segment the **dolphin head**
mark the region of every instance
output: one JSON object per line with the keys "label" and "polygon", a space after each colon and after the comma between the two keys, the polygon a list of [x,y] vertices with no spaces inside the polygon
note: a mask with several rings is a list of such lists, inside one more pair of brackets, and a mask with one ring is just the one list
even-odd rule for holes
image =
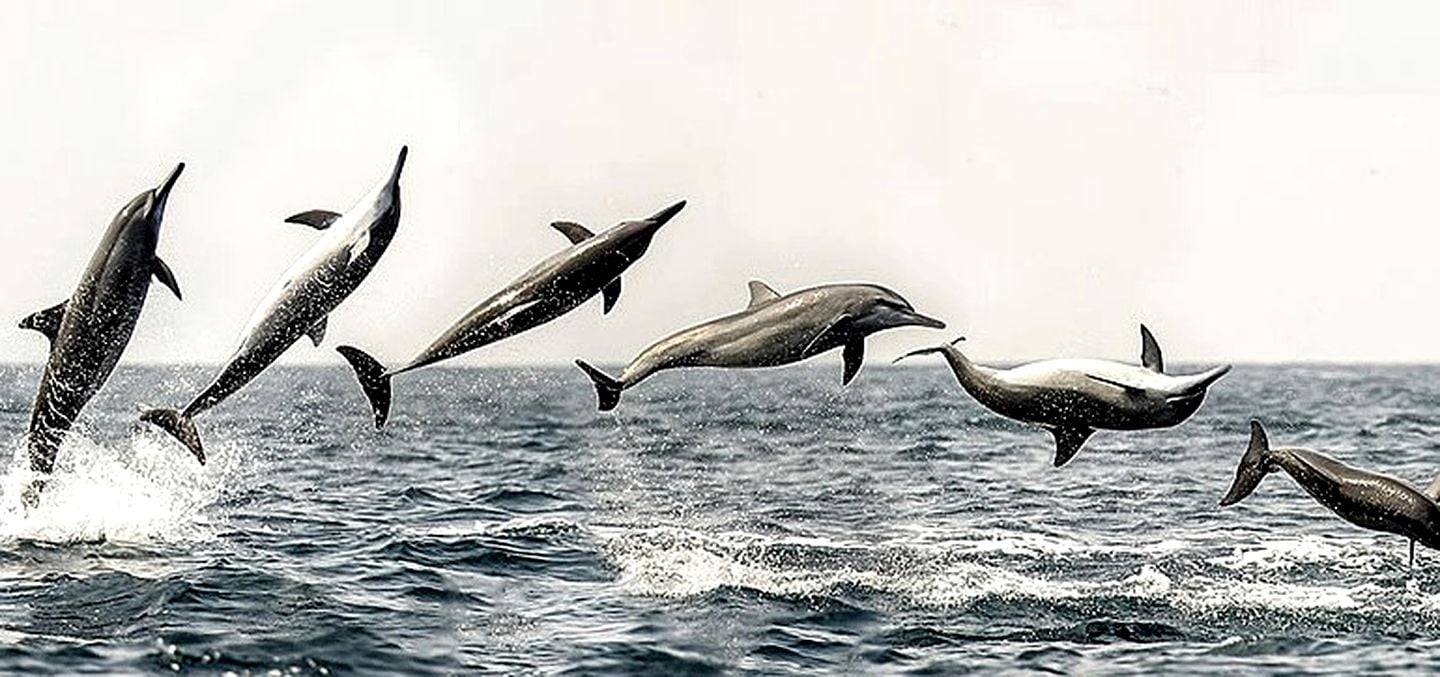
{"label": "dolphin head", "polygon": [[852,324],[853,328],[864,335],[891,328],[914,326],[942,329],[947,325],[943,322],[917,312],[909,302],[893,291],[877,285],[856,285],[856,299],[852,302],[849,314],[853,317]]}
{"label": "dolphin head", "polygon": [[374,187],[367,197],[361,200],[360,205],[366,205],[367,212],[362,219],[368,236],[366,250],[383,251],[398,230],[401,208],[400,180],[408,155],[408,146],[402,146],[389,175]]}
{"label": "dolphin head", "polygon": [[170,194],[185,166],[183,162],[178,164],[161,184],[155,188],[143,192],[134,198],[117,214],[109,236],[121,248],[126,251],[153,251],[157,243],[166,205]]}
{"label": "dolphin head", "polygon": [[679,213],[687,204],[685,200],[681,200],[645,218],[623,222],[612,229],[618,243],[617,249],[625,255],[628,260],[635,261],[646,252],[656,232]]}
{"label": "dolphin head", "polygon": [[170,192],[174,187],[186,164],[180,161],[162,183],[161,185],[151,191],[147,216],[157,234],[161,223]]}
{"label": "dolphin head", "polygon": [[1185,420],[1195,412],[1203,402],[1210,386],[1230,371],[1230,365],[1222,365],[1199,373],[1172,377],[1173,385],[1167,389],[1167,394],[1155,403],[1164,410],[1154,412],[1163,420],[1172,421],[1175,425]]}

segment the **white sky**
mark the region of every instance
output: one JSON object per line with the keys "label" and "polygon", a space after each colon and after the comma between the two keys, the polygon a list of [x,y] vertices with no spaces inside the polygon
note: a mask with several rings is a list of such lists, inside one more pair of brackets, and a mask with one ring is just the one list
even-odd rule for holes
{"label": "white sky", "polygon": [[[338,362],[333,345],[354,342],[389,363],[409,358],[473,304],[567,242],[546,224],[575,219],[598,230],[685,197],[690,203],[626,277],[617,310],[602,319],[598,300],[543,328],[473,353],[461,363],[620,362],[669,331],[741,308],[752,276],[785,290],[829,281],[870,280],[890,286],[952,329],[893,331],[870,342],[872,360],[963,333],[981,360],[1074,355],[1138,359],[1137,322],[1150,323],[1171,361],[1440,361],[1440,321],[1432,298],[1440,288],[1440,5],[1432,3],[1228,2],[837,2],[75,3],[0,3],[0,117],[5,246],[0,247],[0,317],[8,324],[69,295],[102,230],[119,207],[183,159],[189,165],[170,202],[161,247],[187,298],[180,304],[156,285],[126,359],[132,362],[223,362],[253,307],[317,233],[280,220],[308,208],[345,209],[385,173],[401,143],[410,144],[400,234],[367,282],[333,315],[324,349],[300,342],[286,360]],[[43,361],[44,339],[18,329],[0,331],[0,361]]]}

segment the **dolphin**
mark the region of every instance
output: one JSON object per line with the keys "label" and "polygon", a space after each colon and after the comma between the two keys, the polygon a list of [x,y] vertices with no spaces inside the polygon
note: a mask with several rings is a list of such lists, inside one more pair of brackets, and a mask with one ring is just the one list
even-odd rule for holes
{"label": "dolphin", "polygon": [[395,235],[399,223],[401,206],[399,181],[409,148],[402,147],[389,175],[343,214],[315,209],[291,216],[284,221],[305,225],[325,232],[285,273],[254,312],[233,355],[216,379],[182,410],[152,409],[141,414],[141,420],[157,425],[187,446],[203,465],[205,458],[202,444],[192,418],[220,403],[261,373],[303,335],[318,346],[324,337],[327,317],[369,274]]}
{"label": "dolphin", "polygon": [[953,344],[916,350],[894,360],[930,353],[942,353],[962,387],[981,404],[1002,416],[1046,427],[1056,439],[1055,467],[1064,466],[1097,429],[1132,430],[1172,427],[1189,418],[1201,404],[1210,385],[1231,370],[1228,364],[1195,374],[1165,375],[1160,347],[1151,332],[1141,324],[1142,366],[1097,359],[1052,359],[1022,365],[1009,369],[997,369],[974,364]]}
{"label": "dolphin", "polygon": [[[28,439],[30,469],[41,474],[52,474],[58,447],[82,409],[107,380],[127,346],[144,305],[152,278],[157,279],[180,298],[181,294],[173,273],[156,252],[163,217],[170,193],[186,165],[179,163],[159,187],[140,193],[117,213],[102,237],[73,294],[67,301],[25,317],[18,326],[42,332],[50,341],[50,352],[34,403]],[[36,492],[43,482],[31,486]]]}
{"label": "dolphin", "polygon": [[1317,451],[1303,448],[1271,448],[1264,428],[1258,420],[1252,420],[1249,445],[1237,467],[1233,484],[1218,505],[1223,507],[1237,503],[1251,494],[1267,474],[1283,469],[1314,499],[1343,519],[1363,528],[1402,536],[1410,540],[1410,566],[1414,565],[1416,541],[1432,549],[1440,549],[1440,477],[1431,483],[1423,492],[1406,482],[1388,475],[1351,467]]}
{"label": "dolphin", "polygon": [[352,346],[340,346],[336,349],[350,363],[372,407],[376,429],[382,428],[389,415],[392,376],[451,358],[542,325],[573,310],[597,294],[603,294],[603,313],[610,312],[621,292],[621,275],[646,252],[656,232],[687,205],[682,200],[644,219],[623,222],[597,235],[576,222],[555,222],[550,225],[568,238],[572,245],[543,260],[472,309],[405,365],[389,371],[366,352]]}
{"label": "dolphin", "polygon": [[851,283],[821,285],[782,295],[761,280],[749,281],[750,303],[745,310],[681,330],[648,346],[615,378],[579,359],[575,363],[593,380],[601,412],[616,407],[622,392],[661,370],[688,367],[753,368],[791,364],[843,346],[843,383],[848,385],[863,365],[865,337],[878,331],[905,326],[944,328],[945,323],[916,312],[911,304],[896,293],[879,285]]}

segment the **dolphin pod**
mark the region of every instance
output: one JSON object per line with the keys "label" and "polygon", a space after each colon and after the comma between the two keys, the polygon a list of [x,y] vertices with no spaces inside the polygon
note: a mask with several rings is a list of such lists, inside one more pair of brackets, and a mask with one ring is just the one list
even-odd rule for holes
{"label": "dolphin pod", "polygon": [[[51,348],[37,391],[27,438],[30,469],[36,475],[22,497],[29,508],[37,504],[66,433],[118,363],[138,322],[153,278],[181,296],[173,273],[155,253],[166,205],[185,166],[182,162],[159,185],[136,196],[113,218],[69,300],[26,317],[19,326],[44,333]],[[681,368],[759,368],[789,365],[838,348],[842,349],[842,386],[850,383],[862,368],[868,336],[899,327],[944,328],[946,323],[918,312],[904,297],[880,285],[861,283],[823,284],[782,295],[761,281],[751,281],[746,309],[674,332],[644,349],[615,377],[578,358],[575,362],[593,383],[600,411],[616,408],[622,393],[660,371]],[[212,382],[182,409],[149,409],[140,416],[180,441],[202,465],[207,457],[193,419],[240,390],[305,335],[318,347],[325,337],[327,317],[362,284],[397,233],[401,213],[400,180],[409,150],[402,146],[388,174],[344,214],[316,208],[284,219],[324,232],[282,277],[253,313],[232,356]],[[1166,374],[1159,344],[1142,324],[1141,365],[1091,359],[1051,359],[1002,370],[975,364],[952,344],[913,350],[895,360],[936,352],[944,357],[962,388],[980,404],[1005,417],[1047,428],[1056,439],[1055,467],[1066,465],[1096,430],[1150,430],[1178,425],[1198,411],[1210,387],[1231,370],[1227,364],[1194,374]],[[391,407],[391,378],[523,333],[558,318],[598,295],[608,315],[620,296],[622,275],[646,253],[656,233],[687,206],[683,199],[645,218],[623,222],[598,234],[570,221],[551,223],[571,244],[537,264],[476,305],[404,365],[388,369],[364,351],[349,344],[336,348],[351,366],[372,409],[376,429],[385,426]],[[1282,469],[1319,503],[1354,525],[1409,538],[1412,566],[1416,542],[1440,551],[1440,478],[1423,491],[1387,475],[1354,468],[1309,449],[1271,448],[1261,424],[1253,421],[1250,442],[1221,505],[1232,505],[1252,494],[1266,475]]]}

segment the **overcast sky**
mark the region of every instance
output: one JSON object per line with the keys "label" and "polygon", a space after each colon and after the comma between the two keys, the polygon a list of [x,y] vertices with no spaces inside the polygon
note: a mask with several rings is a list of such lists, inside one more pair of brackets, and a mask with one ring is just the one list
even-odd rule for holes
{"label": "overcast sky", "polygon": [[[155,285],[126,359],[132,362],[223,362],[256,303],[318,234],[281,219],[308,208],[345,209],[386,173],[400,144],[410,144],[399,234],[371,277],[332,316],[324,349],[297,344],[287,361],[338,361],[333,345],[354,342],[389,363],[408,359],[474,304],[567,241],[546,224],[564,218],[600,229],[687,198],[690,206],[659,233],[648,255],[627,274],[616,311],[602,318],[598,299],[550,325],[470,354],[461,363],[621,362],[669,331],[743,307],[752,276],[782,289],[857,279],[888,285],[952,329],[892,331],[869,343],[873,360],[964,333],[978,359],[1084,356],[1138,359],[1137,322],[1153,327],[1170,361],[1440,361],[1440,22],[1435,3],[814,2],[90,3],[0,3],[0,117],[5,246],[0,248],[0,318],[8,324],[68,296],[108,221],[131,196],[159,182],[177,160],[189,163],[168,206],[160,249],[186,294],[183,304]],[[0,361],[43,361],[46,343],[37,333],[0,329]]]}

